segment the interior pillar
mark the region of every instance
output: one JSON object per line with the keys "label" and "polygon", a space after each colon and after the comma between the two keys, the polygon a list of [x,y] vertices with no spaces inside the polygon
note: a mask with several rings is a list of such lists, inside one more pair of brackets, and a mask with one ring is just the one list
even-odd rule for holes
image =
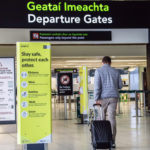
{"label": "interior pillar", "polygon": [[[146,71],[147,81],[147,90],[150,91],[150,42],[149,40],[149,44],[147,46],[146,53],[147,57],[146,55],[147,59],[147,67]],[[150,110],[150,92],[148,95],[148,110]],[[149,30],[149,34],[150,36],[150,32]],[[150,40],[150,38],[148,39]]]}

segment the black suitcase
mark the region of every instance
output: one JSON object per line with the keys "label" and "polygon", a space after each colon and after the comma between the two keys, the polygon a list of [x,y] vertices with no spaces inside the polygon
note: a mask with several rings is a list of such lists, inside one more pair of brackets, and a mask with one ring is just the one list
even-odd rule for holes
{"label": "black suitcase", "polygon": [[[92,142],[93,150],[100,149],[107,149],[111,150],[112,144],[112,134],[111,125],[109,121],[107,120],[92,120],[91,123],[91,134]],[[95,105],[93,106],[95,107]],[[94,109],[95,112],[95,108]]]}

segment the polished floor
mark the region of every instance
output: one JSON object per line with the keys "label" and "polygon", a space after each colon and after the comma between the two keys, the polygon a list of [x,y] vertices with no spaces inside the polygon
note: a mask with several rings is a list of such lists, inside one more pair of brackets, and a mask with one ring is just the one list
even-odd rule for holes
{"label": "polished floor", "polygon": [[[68,119],[64,120],[63,104],[57,104],[53,106],[53,141],[52,143],[48,145],[48,150],[92,150],[90,133],[89,131],[89,127],[87,124],[83,125],[79,124],[77,119],[76,118],[75,106],[73,103],[72,108],[72,112],[68,113]],[[139,110],[139,115],[143,116],[137,118],[132,116],[135,116],[135,107],[134,102],[128,103],[122,103],[121,106],[121,114],[117,114],[117,121],[118,127],[117,140],[116,142],[117,146],[116,150],[150,150],[150,115],[148,114],[143,113],[143,109]],[[22,150],[22,145],[17,145],[16,130],[16,126],[14,125],[0,125],[0,150]]]}

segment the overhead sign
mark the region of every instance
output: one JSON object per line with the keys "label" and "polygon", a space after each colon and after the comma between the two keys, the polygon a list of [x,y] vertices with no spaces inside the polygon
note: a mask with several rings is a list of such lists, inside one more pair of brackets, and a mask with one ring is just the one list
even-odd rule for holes
{"label": "overhead sign", "polygon": [[16,100],[15,79],[15,73],[14,58],[0,58],[0,124],[7,124],[16,123]]}
{"label": "overhead sign", "polygon": [[111,31],[72,31],[74,32],[66,31],[31,31],[30,34],[30,40],[33,41],[111,41],[112,37],[111,39]]}
{"label": "overhead sign", "polygon": [[17,45],[17,79],[18,103],[18,122],[17,120],[18,126],[18,144],[42,143],[49,143],[51,142],[52,134],[52,127],[51,104],[51,56],[50,43],[46,43],[42,42],[40,43],[24,42],[18,42]]}
{"label": "overhead sign", "polygon": [[54,72],[57,73],[69,73],[67,72],[72,73],[77,73],[78,72],[77,68],[58,68],[54,69]]}
{"label": "overhead sign", "polygon": [[85,1],[81,0],[79,1],[73,0],[75,1],[69,0],[51,0],[53,1],[45,0],[26,0],[28,1],[18,0],[13,1],[7,0],[2,0],[0,7],[0,27],[3,28],[52,28],[50,29],[59,28],[63,29],[66,28],[88,28],[92,29],[99,28],[150,28],[150,21],[149,17],[150,11],[150,1],[100,1],[102,0],[96,1]]}
{"label": "overhead sign", "polygon": [[64,95],[62,96],[69,95],[73,95],[73,84],[72,73],[58,73],[57,76],[57,85],[58,95]]}

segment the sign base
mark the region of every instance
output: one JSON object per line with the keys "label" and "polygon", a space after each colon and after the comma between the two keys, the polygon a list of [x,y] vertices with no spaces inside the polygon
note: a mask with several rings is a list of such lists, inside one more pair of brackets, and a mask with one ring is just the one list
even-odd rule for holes
{"label": "sign base", "polygon": [[23,146],[23,150],[48,150],[48,144],[42,144],[44,143],[40,144],[24,144]]}

